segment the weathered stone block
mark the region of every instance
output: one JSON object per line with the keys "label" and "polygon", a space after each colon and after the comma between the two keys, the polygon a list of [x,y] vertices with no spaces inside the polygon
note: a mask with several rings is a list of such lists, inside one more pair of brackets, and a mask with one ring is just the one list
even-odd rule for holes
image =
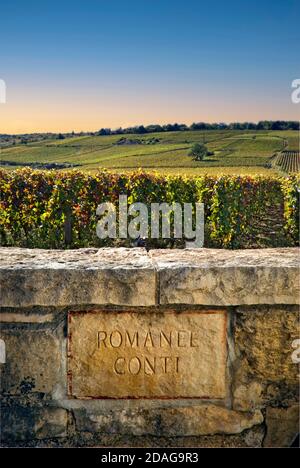
{"label": "weathered stone block", "polygon": [[236,385],[234,388],[233,396],[234,398],[234,409],[241,411],[251,411],[255,409],[263,406],[263,397],[264,385],[261,383],[256,381],[252,381],[246,378],[246,382],[242,371],[241,373],[242,379],[243,380],[239,381],[236,374]]}
{"label": "weathered stone block", "polygon": [[54,389],[60,379],[61,365],[61,355],[59,339],[54,334],[51,330],[17,329],[4,329],[2,328],[0,332],[0,338],[4,340],[6,348],[6,363],[0,365],[1,379],[1,393],[8,394],[23,394],[36,392],[51,393]]}
{"label": "weathered stone block", "polygon": [[[281,401],[288,396],[293,388],[298,388],[299,383],[298,376],[298,365],[292,362],[293,342],[299,335],[299,315],[297,307],[271,307],[266,306],[257,308],[238,308],[236,316],[234,331],[234,337],[236,357],[234,378],[233,403],[235,409],[247,411],[265,404],[270,400],[275,397]],[[274,389],[274,384],[278,384],[278,388]]]}
{"label": "weathered stone block", "polygon": [[294,248],[281,249],[270,249],[240,250],[236,251],[211,249],[161,250],[149,251],[159,273],[160,294],[160,304],[199,304],[213,306],[225,306],[263,304],[299,304],[300,298],[299,267],[299,250]]}
{"label": "weathered stone block", "polygon": [[15,309],[12,309],[8,312],[1,312],[0,319],[1,317],[1,323],[16,324],[25,323],[32,324],[36,323],[37,324],[48,323],[53,322],[55,315],[54,313],[30,313],[22,311],[23,312],[16,312]]}
{"label": "weathered stone block", "polygon": [[156,288],[155,273],[152,263],[145,250],[140,248],[134,249],[121,248],[117,249],[81,249],[69,251],[8,248],[0,250],[0,271],[1,307],[51,306],[94,305],[113,304],[117,305],[146,306],[154,305],[156,301]]}
{"label": "weathered stone block", "polygon": [[266,413],[266,422],[267,430],[266,437],[264,441],[264,447],[290,447],[299,432],[299,405],[294,405],[288,408],[274,408],[268,407]]}
{"label": "weathered stone block", "polygon": [[1,409],[1,440],[21,440],[44,439],[63,437],[67,437],[68,414],[66,410],[58,408],[37,408],[21,406],[16,403],[11,406],[3,406]]}
{"label": "weathered stone block", "polygon": [[299,312],[297,308],[279,308],[266,307],[255,310],[251,309],[237,309],[237,316],[235,327],[235,341],[239,354],[247,359],[249,373],[266,381],[282,381],[294,383],[298,383],[298,366],[292,361],[293,341],[299,337]]}
{"label": "weathered stone block", "polygon": [[220,406],[203,404],[185,407],[169,408],[144,409],[138,408],[134,410],[125,409],[117,411],[105,412],[93,412],[86,409],[74,410],[76,429],[80,431],[97,432],[102,432],[108,434],[132,434],[137,436],[146,435],[151,435],[169,437],[192,436],[222,434],[237,434],[263,422],[263,417],[259,410],[253,413],[240,413]]}
{"label": "weathered stone block", "polygon": [[78,398],[152,398],[173,398],[184,397],[220,399],[226,397],[226,372],[227,350],[226,346],[227,322],[226,311],[194,311],[174,312],[169,310],[162,312],[122,312],[110,311],[75,312],[69,314],[69,394]]}

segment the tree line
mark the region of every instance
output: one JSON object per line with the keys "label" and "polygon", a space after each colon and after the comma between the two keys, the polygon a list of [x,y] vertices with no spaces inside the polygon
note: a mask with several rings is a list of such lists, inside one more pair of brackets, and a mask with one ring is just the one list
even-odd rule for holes
{"label": "tree line", "polygon": [[9,146],[19,144],[24,144],[51,139],[63,139],[78,136],[118,135],[127,134],[143,134],[154,133],[171,132],[205,130],[203,131],[216,130],[262,130],[266,131],[273,130],[281,131],[286,130],[300,130],[300,121],[286,121],[278,120],[274,121],[264,120],[257,123],[250,122],[216,123],[210,123],[200,122],[189,125],[176,123],[163,125],[157,124],[145,125],[140,125],[123,128],[121,127],[116,129],[106,128],[102,128],[95,132],[75,132],[75,131],[63,133],[49,133],[17,134],[0,134],[0,147]]}
{"label": "tree line", "polygon": [[264,131],[273,130],[300,130],[300,122],[296,121],[276,121],[264,120],[257,123],[249,122],[235,122],[227,124],[225,123],[207,123],[203,122],[193,123],[189,126],[185,124],[178,124],[178,123],[162,125],[156,124],[146,125],[148,126],[140,125],[124,128],[121,127],[117,129],[106,128],[102,128],[95,134],[100,135],[127,134],[141,134],[161,132],[174,132],[192,130],[190,131],[199,130],[266,130]]}

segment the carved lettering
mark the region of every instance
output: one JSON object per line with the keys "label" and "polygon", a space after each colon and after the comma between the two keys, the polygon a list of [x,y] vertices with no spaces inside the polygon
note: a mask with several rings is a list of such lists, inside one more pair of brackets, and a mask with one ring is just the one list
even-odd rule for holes
{"label": "carved lettering", "polygon": [[131,331],[126,330],[122,332],[118,330],[101,330],[97,332],[98,349],[102,346],[116,348],[125,347],[136,348],[140,347],[149,348],[153,347],[158,348],[173,348],[180,347],[178,348],[199,347],[197,333],[190,330],[179,330],[165,331],[161,330],[157,331],[149,330],[144,333],[137,331]]}
{"label": "carved lettering", "polygon": [[174,398],[225,398],[227,394],[226,383],[226,373],[227,353],[226,340],[227,320],[225,311],[197,311],[193,310],[177,312],[168,310],[164,311],[142,311],[122,312],[124,311],[102,311],[80,312],[70,312],[68,336],[68,368],[69,394],[77,398]]}

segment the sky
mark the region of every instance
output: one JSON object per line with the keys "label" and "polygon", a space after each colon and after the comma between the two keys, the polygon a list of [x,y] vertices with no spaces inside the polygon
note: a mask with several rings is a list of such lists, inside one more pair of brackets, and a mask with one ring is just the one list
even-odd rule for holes
{"label": "sky", "polygon": [[299,107],[291,102],[291,82],[300,76],[300,0],[230,0],[226,1],[176,0],[82,0],[20,1],[0,2],[0,78],[6,82],[6,104],[0,104],[0,133],[95,131],[103,127],[117,128],[140,124],[165,123],[219,122],[271,120],[299,120]]}

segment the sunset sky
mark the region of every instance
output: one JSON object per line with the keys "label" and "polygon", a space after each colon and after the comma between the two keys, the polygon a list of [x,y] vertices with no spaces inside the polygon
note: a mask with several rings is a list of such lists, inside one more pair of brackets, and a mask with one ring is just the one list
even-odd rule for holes
{"label": "sunset sky", "polygon": [[56,131],[94,131],[103,127],[114,127],[141,124],[178,122],[190,124],[194,121],[256,121],[264,119],[299,120],[299,106],[291,103],[291,81],[300,77],[300,0],[223,1],[175,0],[138,1],[134,0],[38,1],[13,1],[0,3],[0,79],[5,80],[7,88],[7,103],[0,105],[0,133],[15,133]]}

